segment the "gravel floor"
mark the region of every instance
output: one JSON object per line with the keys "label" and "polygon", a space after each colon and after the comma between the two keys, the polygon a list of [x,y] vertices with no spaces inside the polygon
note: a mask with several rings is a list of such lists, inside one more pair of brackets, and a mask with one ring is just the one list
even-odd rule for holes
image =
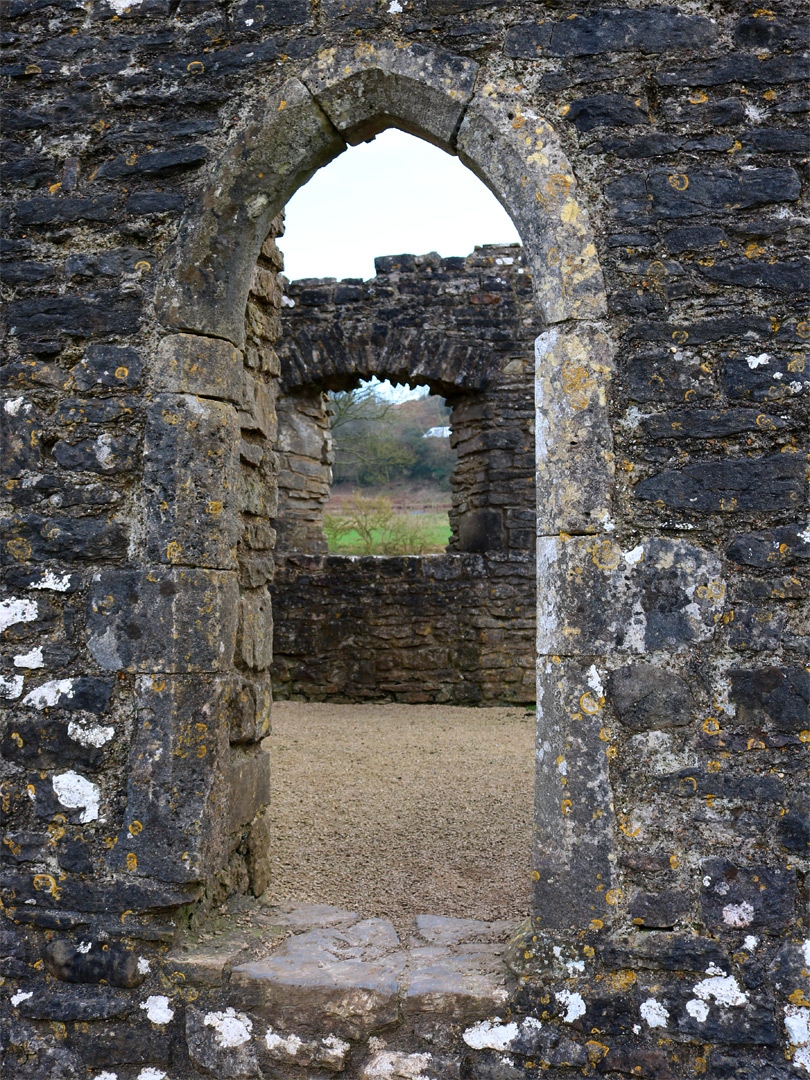
{"label": "gravel floor", "polygon": [[477,708],[397,705],[344,705],[282,702],[273,705],[273,734],[265,743],[273,759],[274,826],[272,848],[273,883],[265,897],[266,901],[332,904],[403,924],[422,913],[489,920],[522,918],[529,908],[534,716],[521,707]]}

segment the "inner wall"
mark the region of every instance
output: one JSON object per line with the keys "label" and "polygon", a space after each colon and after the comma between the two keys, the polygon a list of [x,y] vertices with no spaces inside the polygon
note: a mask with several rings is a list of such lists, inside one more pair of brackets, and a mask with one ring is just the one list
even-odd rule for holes
{"label": "inner wall", "polygon": [[[278,404],[279,511],[275,524],[277,566],[272,588],[275,617],[273,681],[275,699],[469,704],[531,703],[535,697],[534,657],[535,643],[533,340],[538,330],[529,277],[520,246],[479,247],[467,258],[396,256],[376,259],[378,277],[368,282],[313,280],[292,283],[283,302],[282,338],[278,346],[282,392]],[[327,555],[322,519],[331,477],[332,446],[322,390],[347,388],[368,377],[426,383],[451,404],[451,439],[458,458],[452,481],[451,540],[445,555],[386,558]]]}

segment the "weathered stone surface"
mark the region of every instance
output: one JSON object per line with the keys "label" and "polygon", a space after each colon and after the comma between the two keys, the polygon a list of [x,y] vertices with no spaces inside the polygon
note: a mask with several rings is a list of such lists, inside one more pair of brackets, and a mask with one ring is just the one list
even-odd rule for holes
{"label": "weathered stone surface", "polygon": [[[605,312],[604,286],[586,210],[576,201],[576,180],[552,127],[531,110],[524,113],[522,100],[514,94],[511,84],[487,83],[471,101],[458,132],[458,157],[495,192],[512,219],[524,243],[539,308],[548,325],[570,318],[597,318]],[[519,131],[522,138],[511,138],[512,131]]]}
{"label": "weathered stone surface", "polygon": [[144,452],[144,482],[146,496],[149,557],[160,563],[231,569],[236,566],[236,547],[241,531],[238,502],[239,488],[239,429],[236,411],[231,405],[188,395],[157,395],[148,410]]}
{"label": "weathered stone surface", "polygon": [[101,669],[162,672],[207,671],[228,671],[234,654],[237,618],[237,585],[234,574],[207,570],[185,570],[160,567],[152,571],[108,571],[97,576],[91,587],[88,606],[88,648]]}
{"label": "weathered stone surface", "polygon": [[238,1006],[241,1001],[267,1019],[274,1028],[289,1028],[311,1032],[329,1031],[342,1038],[357,1039],[382,1029],[394,1022],[398,1016],[397,979],[404,961],[392,959],[369,961],[354,959],[337,959],[331,951],[315,948],[309,956],[303,955],[299,946],[292,954],[289,947],[269,960],[242,965],[234,970],[230,984],[230,999]]}
{"label": "weathered stone surface", "polygon": [[653,54],[681,50],[696,50],[711,44],[717,35],[711,20],[704,17],[686,15],[672,9],[642,10],[614,9],[600,11],[568,21],[553,22],[545,21],[521,24],[510,30],[507,36],[505,50],[508,56],[535,59],[544,54],[563,57],[592,55],[606,52],[636,50]]}
{"label": "weathered stone surface", "polygon": [[726,550],[727,557],[737,563],[762,569],[773,567],[791,567],[810,559],[810,539],[807,529],[798,524],[778,527],[763,532],[744,534],[733,538]]}
{"label": "weathered stone surface", "polygon": [[256,1049],[252,1041],[253,1023],[250,1017],[231,1008],[206,1012],[193,1006],[186,1009],[186,1035],[190,1060],[206,1073],[229,1078],[256,1077],[260,1075]]}
{"label": "weathered stone surface", "polygon": [[[717,557],[683,540],[650,539],[625,552],[613,538],[579,538],[557,539],[549,537],[538,540],[538,564],[542,583],[538,592],[538,650],[541,655],[600,654],[614,650],[630,653],[683,650],[693,643],[710,639],[725,602],[725,586]],[[586,609],[582,600],[585,595],[600,599]]]}
{"label": "weathered stone surface", "polygon": [[81,947],[74,946],[64,939],[57,939],[49,944],[44,953],[45,967],[52,976],[68,983],[99,983],[104,982],[116,987],[133,988],[144,982],[147,973],[139,971],[137,954],[120,946],[100,942],[82,943]]}
{"label": "weathered stone surface", "polygon": [[705,461],[677,469],[667,469],[639,482],[633,491],[637,498],[660,503],[669,508],[702,512],[768,511],[794,508],[802,504],[807,489],[806,464],[801,454],[777,454],[766,457],[725,461]]}
{"label": "weathered stone surface", "polygon": [[621,891],[615,887],[615,868],[609,860],[613,812],[609,774],[610,733],[604,712],[605,694],[599,669],[587,660],[554,659],[539,664],[538,671],[535,814],[533,866],[534,893],[533,916],[536,926],[544,930],[589,925],[593,920],[604,921],[621,899]]}
{"label": "weathered stone surface", "polygon": [[273,632],[272,606],[270,596],[266,589],[257,589],[245,594],[240,598],[239,621],[237,640],[237,653],[243,663],[249,668],[259,671],[266,671],[272,662]]}
{"label": "weathered stone surface", "polygon": [[796,875],[793,869],[773,869],[766,866],[743,867],[719,858],[704,861],[701,896],[703,917],[712,929],[730,933],[756,928],[775,931],[787,925],[791,918],[796,900]]}
{"label": "weathered stone surface", "polygon": [[241,352],[227,341],[191,334],[176,334],[161,339],[156,354],[151,379],[154,389],[175,394],[190,394],[218,399],[240,405],[243,397],[243,358]]}
{"label": "weathered stone surface", "polygon": [[630,664],[612,671],[608,681],[609,697],[618,719],[634,731],[651,730],[685,725],[691,721],[695,707],[695,703],[688,685],[683,679],[661,667],[645,664]]}
{"label": "weathered stone surface", "polygon": [[81,359],[71,370],[73,385],[78,390],[88,390],[98,386],[135,388],[140,384],[143,367],[143,359],[140,353],[133,348],[108,345],[91,345],[85,351]]}
{"label": "weathered stone surface", "polygon": [[[601,329],[579,325],[574,329],[550,330],[538,337],[536,344],[536,379],[537,535],[602,531],[611,521],[611,489],[613,477],[612,438],[607,408],[607,387],[614,370],[610,341]],[[571,454],[571,446],[577,446],[576,457]]]}
{"label": "weathered stone surface", "polygon": [[351,49],[324,52],[300,77],[336,128],[351,145],[368,140],[392,122],[446,149],[451,149],[456,129],[473,92],[478,66],[473,62],[412,44],[406,45],[380,41],[363,43]]}
{"label": "weathered stone surface", "polygon": [[231,827],[228,817],[229,789],[225,774],[229,761],[226,704],[228,684],[220,678],[198,674],[190,677],[156,675],[139,677],[137,684],[137,726],[128,761],[126,810],[117,841],[108,857],[109,866],[167,882],[199,881],[221,862]]}

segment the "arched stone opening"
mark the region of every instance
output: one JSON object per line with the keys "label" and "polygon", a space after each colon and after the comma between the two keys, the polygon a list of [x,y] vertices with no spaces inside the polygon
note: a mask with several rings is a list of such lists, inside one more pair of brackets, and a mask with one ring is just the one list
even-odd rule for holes
{"label": "arched stone opening", "polygon": [[[576,200],[576,180],[552,128],[526,106],[521,90],[485,80],[475,64],[417,46],[368,43],[351,50],[328,50],[300,75],[267,97],[260,114],[236,132],[197,213],[187,218],[170,253],[157,292],[157,313],[164,326],[207,353],[228,358],[216,378],[239,388],[242,356],[254,366],[243,317],[250,285],[262,292],[262,262],[273,254],[262,247],[273,220],[296,188],[349,144],[389,125],[402,127],[456,154],[488,185],[508,211],[521,235],[534,286],[538,314],[548,328],[537,340],[537,487],[543,493],[536,510],[539,557],[544,580],[538,624],[538,651],[541,657],[571,652],[565,629],[568,614],[549,589],[561,545],[560,534],[597,534],[610,527],[611,444],[605,387],[612,371],[610,342],[597,321],[605,312],[604,288],[586,213]],[[548,700],[559,688],[558,673],[541,662],[538,718],[537,831],[537,909],[547,927],[579,926],[607,912],[606,885],[612,878],[610,792],[597,721],[572,721],[568,709]],[[177,336],[168,336],[161,347],[170,364],[156,365],[153,388],[178,394],[228,395],[211,383],[215,368],[210,362],[175,366]],[[256,626],[269,626],[261,587],[241,597],[243,640],[256,652]],[[569,769],[569,800],[557,798],[557,758],[577,747],[582,767]],[[572,694],[587,689],[578,659],[564,676],[573,680]],[[251,377],[253,416],[263,391]]]}

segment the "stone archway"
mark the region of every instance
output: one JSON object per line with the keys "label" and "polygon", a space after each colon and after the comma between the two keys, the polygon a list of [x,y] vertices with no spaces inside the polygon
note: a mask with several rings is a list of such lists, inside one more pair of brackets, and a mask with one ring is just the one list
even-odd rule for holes
{"label": "stone archway", "polygon": [[[153,390],[237,401],[241,376],[245,307],[257,258],[272,221],[296,189],[346,147],[395,125],[454,153],[483,180],[509,212],[521,236],[534,284],[538,312],[548,329],[537,339],[536,403],[537,409],[538,559],[545,584],[539,591],[538,648],[539,655],[535,910],[543,928],[581,927],[607,913],[612,877],[612,804],[598,712],[604,699],[590,648],[585,662],[570,629],[577,622],[551,588],[559,560],[576,549],[609,544],[612,459],[606,388],[613,367],[610,342],[598,320],[606,313],[604,286],[586,211],[576,201],[576,180],[553,128],[530,109],[521,88],[486,79],[475,63],[417,46],[366,42],[350,50],[326,50],[296,79],[290,79],[265,99],[262,110],[238,130],[214,172],[216,179],[183,224],[167,258],[156,295],[157,313],[166,331],[153,373]],[[573,713],[566,701],[590,696],[595,708]],[[560,796],[559,779],[565,774],[566,790]],[[227,514],[214,532],[227,528]],[[194,364],[182,361],[191,350]]]}

